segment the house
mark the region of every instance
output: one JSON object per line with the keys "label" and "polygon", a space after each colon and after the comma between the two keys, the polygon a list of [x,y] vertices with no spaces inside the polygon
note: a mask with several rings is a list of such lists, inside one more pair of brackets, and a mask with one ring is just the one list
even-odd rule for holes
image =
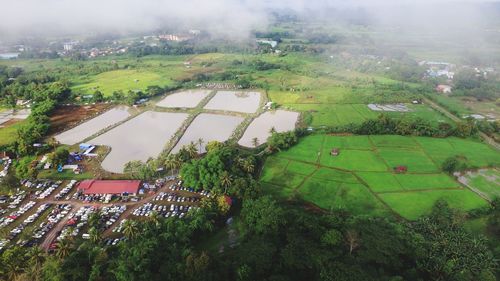
{"label": "house", "polygon": [[406,173],[408,170],[407,166],[401,166],[403,165],[399,166],[398,166],[394,168],[394,171],[397,173]]}
{"label": "house", "polygon": [[447,94],[452,92],[452,87],[448,85],[439,85],[436,87],[436,91],[438,92]]}
{"label": "house", "polygon": [[333,156],[337,156],[341,153],[340,152],[338,148],[333,148],[330,153],[332,157]]}
{"label": "house", "polygon": [[141,181],[137,180],[85,180],[80,182],[77,189],[84,194],[105,194],[126,195],[130,195],[135,196],[138,192],[140,187]]}

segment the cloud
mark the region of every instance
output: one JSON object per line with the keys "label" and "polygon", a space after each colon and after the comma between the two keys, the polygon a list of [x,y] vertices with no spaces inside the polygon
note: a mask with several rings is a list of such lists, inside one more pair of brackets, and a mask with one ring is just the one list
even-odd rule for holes
{"label": "cloud", "polygon": [[[218,35],[236,37],[246,37],[255,28],[266,26],[272,19],[269,12],[276,9],[285,9],[310,15],[314,19],[315,15],[327,17],[331,11],[345,9],[362,9],[380,23],[410,23],[416,26],[441,18],[446,14],[458,24],[468,20],[472,23],[479,21],[481,17],[467,17],[471,10],[457,12],[436,10],[437,5],[448,5],[453,11],[455,0],[421,0],[417,1],[407,0],[250,0],[22,0],[10,1],[4,0],[2,7],[3,12],[0,18],[0,38],[10,36],[44,35],[77,34],[92,32],[118,32],[123,33],[148,31],[165,27],[179,27],[203,29]],[[482,0],[460,0],[460,3],[478,3]],[[425,15],[429,15],[433,12],[430,19]]]}

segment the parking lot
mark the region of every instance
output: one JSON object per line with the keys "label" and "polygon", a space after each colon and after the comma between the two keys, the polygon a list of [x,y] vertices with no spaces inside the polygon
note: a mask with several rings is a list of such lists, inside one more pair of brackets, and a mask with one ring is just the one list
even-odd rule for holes
{"label": "parking lot", "polygon": [[58,241],[68,238],[77,239],[90,239],[89,230],[89,221],[92,216],[97,215],[97,229],[102,235],[104,243],[108,245],[115,245],[123,239],[122,228],[123,222],[127,219],[141,220],[150,217],[156,213],[159,217],[184,219],[188,212],[197,209],[201,198],[212,195],[206,191],[195,192],[192,188],[183,187],[181,181],[173,178],[168,178],[152,183],[142,183],[141,188],[144,193],[136,196],[83,195],[76,189],[77,181],[54,181],[46,180],[30,181],[26,180],[20,181],[24,189],[10,196],[0,196],[0,251],[14,245],[28,246],[39,245],[46,250],[54,249]]}

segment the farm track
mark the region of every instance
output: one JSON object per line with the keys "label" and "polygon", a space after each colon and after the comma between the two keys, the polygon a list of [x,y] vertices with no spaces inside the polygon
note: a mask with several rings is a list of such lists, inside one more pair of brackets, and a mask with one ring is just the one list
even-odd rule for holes
{"label": "farm track", "polygon": [[[450,112],[441,106],[427,98],[423,97],[424,101],[436,110],[442,113],[446,116],[450,118],[452,120],[456,122],[461,122],[462,120],[458,117],[454,115]],[[496,150],[500,150],[500,144],[495,141],[495,140],[484,133],[480,131],[479,134],[482,139],[491,146],[495,148]]]}

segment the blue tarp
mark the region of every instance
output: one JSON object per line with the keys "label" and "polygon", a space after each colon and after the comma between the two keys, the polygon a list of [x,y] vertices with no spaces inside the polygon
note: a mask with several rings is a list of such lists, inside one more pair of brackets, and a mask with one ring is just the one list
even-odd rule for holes
{"label": "blue tarp", "polygon": [[79,146],[80,150],[86,150],[88,149],[93,145],[85,143],[81,143]]}

